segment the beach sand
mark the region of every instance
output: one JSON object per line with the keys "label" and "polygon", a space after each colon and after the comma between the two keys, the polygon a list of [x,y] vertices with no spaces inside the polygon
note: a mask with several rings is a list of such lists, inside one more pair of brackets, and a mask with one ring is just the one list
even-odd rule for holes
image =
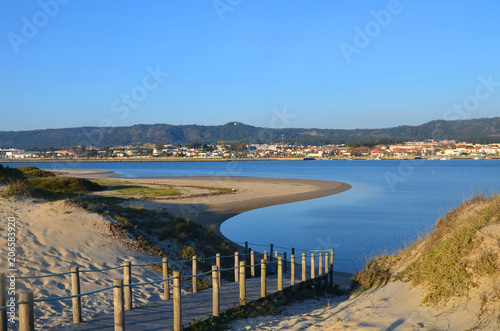
{"label": "beach sand", "polygon": [[[356,330],[369,331],[392,330],[452,330],[460,331],[470,329],[477,325],[477,314],[480,310],[481,303],[479,298],[460,301],[456,300],[438,308],[430,306],[421,305],[423,290],[419,287],[415,288],[408,283],[398,281],[382,287],[366,291],[351,299],[346,296],[329,298],[324,297],[319,300],[312,300],[279,308],[280,312],[275,315],[234,321],[230,326],[230,330],[306,330],[311,331],[334,330]],[[490,320],[491,324],[480,326],[476,330],[498,330],[498,324]]]}
{"label": "beach sand", "polygon": [[[184,197],[178,199],[172,198],[138,201],[132,201],[131,205],[154,209],[160,209],[170,213],[199,223],[207,227],[212,226],[220,235],[220,225],[226,220],[240,213],[259,208],[317,198],[340,193],[350,189],[351,185],[341,182],[320,180],[302,179],[239,177],[222,176],[218,177],[166,177],[144,178],[118,178],[127,184],[157,186],[169,185],[186,190]],[[115,178],[112,172],[101,170],[59,170],[58,175],[95,179],[104,179]],[[220,188],[233,189],[232,193],[219,195],[191,196],[206,193],[201,187],[210,188]]]}
{"label": "beach sand", "polygon": [[[0,198],[0,218],[6,222],[0,222],[0,233],[7,233],[7,218],[14,217],[16,226],[16,259],[17,277],[42,276],[51,273],[64,273],[77,266],[82,270],[99,269],[118,266],[129,260],[133,265],[146,264],[152,261],[158,262],[160,258],[129,248],[130,240],[118,237],[111,231],[110,222],[107,218],[84,210],[67,201],[46,202],[29,199]],[[231,177],[185,177],[181,178],[119,178],[128,183],[144,185],[172,185],[183,190],[183,197],[174,199],[161,199],[129,202],[137,206],[161,209],[217,229],[222,222],[233,215],[256,208],[314,198],[342,192],[350,188],[348,184],[335,182],[308,180]],[[35,299],[71,295],[70,274],[61,276],[32,279],[16,279],[16,291],[33,290]],[[71,299],[35,304],[37,330],[72,323]],[[92,291],[111,286],[113,279],[122,279],[122,269],[103,272],[87,272],[80,275],[82,293]],[[106,291],[82,299],[84,319],[97,315],[112,313],[112,291]],[[135,305],[161,300],[162,291],[161,284],[134,288]],[[146,267],[133,267],[133,283],[158,280],[162,275]],[[92,178],[113,178],[113,173],[102,171],[83,171],[69,170],[60,172],[70,176]],[[207,188],[228,188],[235,189],[223,195],[209,195]],[[0,251],[3,257],[8,255],[6,236],[2,236]],[[1,259],[2,270],[7,270],[7,259]]]}
{"label": "beach sand", "polygon": [[[400,281],[395,281],[385,286],[366,291],[350,299],[346,296],[326,297],[281,307],[276,315],[235,321],[230,325],[230,330],[462,330],[478,326],[476,330],[498,330],[497,313],[483,309],[483,303],[479,295],[459,300],[452,300],[446,305],[438,308],[421,305],[422,289]],[[116,237],[109,228],[110,221],[104,217],[84,210],[66,201],[48,202],[39,202],[28,199],[0,199],[0,233],[7,233],[7,219],[14,216],[16,225],[16,260],[17,276],[31,276],[70,271],[70,267],[79,266],[81,270],[98,269],[117,266],[128,260],[135,264],[145,264],[151,261],[158,261],[158,257],[137,251],[127,246],[127,239]],[[206,225],[218,227],[224,220],[236,214],[255,208],[313,198],[341,192],[349,188],[348,184],[323,181],[233,177],[213,178],[186,177],[182,178],[120,178],[130,183],[149,185],[173,185],[185,191],[182,198],[130,202],[150,208],[163,209]],[[41,330],[61,325],[71,325],[71,300],[36,303],[36,328]],[[17,279],[16,290],[33,289],[35,298],[70,295],[69,275],[55,278]],[[84,320],[96,315],[112,313],[112,293],[108,291],[83,298]],[[123,278],[119,269],[102,272],[81,273],[82,292],[97,290],[111,285],[113,279]],[[134,289],[135,305],[161,300],[161,286],[149,285]],[[159,279],[160,274],[146,267],[133,267],[133,282],[145,282]],[[92,178],[110,178],[113,174],[109,172],[97,171],[72,172],[68,175]],[[207,187],[231,188],[235,191],[221,195],[191,196],[208,192]],[[6,236],[2,236],[0,251],[3,256],[7,256]],[[477,326],[479,313],[486,324]],[[7,270],[6,259],[1,259],[2,270]]]}
{"label": "beach sand", "polygon": [[[144,264],[150,261],[158,261],[159,257],[139,252],[126,246],[122,239],[114,236],[109,229],[110,222],[102,216],[88,212],[65,201],[49,202],[35,202],[30,200],[0,199],[0,233],[7,234],[7,220],[12,217],[15,219],[16,238],[15,265],[17,277],[30,276],[40,276],[52,273],[64,273],[70,271],[70,267],[78,267],[82,270],[97,269],[117,266],[128,260],[135,264]],[[32,279],[16,279],[16,294],[23,290],[33,290],[35,299],[71,295],[70,275]],[[35,309],[37,329],[43,329],[62,324],[72,324],[72,315],[71,300],[36,303]],[[90,272],[80,274],[82,293],[96,290],[111,286],[113,279],[122,279],[122,269],[103,272]],[[87,318],[96,314],[113,313],[111,290],[82,298],[83,315]],[[149,286],[147,290],[141,287],[137,292],[136,300],[138,304],[160,299],[161,288]],[[134,271],[134,282],[140,282],[157,280],[160,275],[149,268],[137,267]],[[7,255],[6,237],[2,235],[0,250],[3,257]],[[6,259],[1,259],[1,270],[7,270]]]}

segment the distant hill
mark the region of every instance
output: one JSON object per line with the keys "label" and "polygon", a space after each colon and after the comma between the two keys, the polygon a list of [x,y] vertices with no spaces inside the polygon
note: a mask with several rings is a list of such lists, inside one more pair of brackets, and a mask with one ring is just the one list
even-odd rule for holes
{"label": "distant hill", "polygon": [[388,138],[397,141],[420,141],[428,139],[440,140],[449,139],[479,143],[500,142],[500,117],[492,118],[450,121],[438,120],[415,126],[403,126],[381,129],[359,129],[343,130],[339,129],[271,128],[256,127],[237,122],[231,122],[224,125],[213,126],[191,125],[171,125],[165,124],[137,125],[126,127],[105,128],[89,127],[8,132],[0,131],[0,148],[14,148],[31,149],[53,147],[92,146],[98,147],[124,145],[141,145],[147,143],[162,142],[166,144],[182,144],[191,142],[210,143],[216,143],[221,140],[228,141],[243,141],[247,143],[256,143],[283,142],[311,145],[337,144],[358,141],[368,141]]}

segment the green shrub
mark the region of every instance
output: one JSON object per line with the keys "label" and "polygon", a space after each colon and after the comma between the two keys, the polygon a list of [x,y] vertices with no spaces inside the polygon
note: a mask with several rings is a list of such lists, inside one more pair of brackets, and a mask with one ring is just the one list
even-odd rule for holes
{"label": "green shrub", "polygon": [[9,183],[14,181],[23,180],[25,177],[22,171],[19,170],[15,168],[11,168],[7,166],[5,168],[4,166],[0,164],[0,183],[8,184]]}
{"label": "green shrub", "polygon": [[181,259],[188,260],[188,259],[192,259],[195,254],[196,256],[196,253],[195,249],[189,246],[185,246],[181,251],[179,255]]}
{"label": "green shrub", "polygon": [[34,166],[21,166],[16,168],[17,169],[23,172],[36,170],[40,170],[40,169]]}
{"label": "green shrub", "polygon": [[24,181],[22,180],[17,180],[9,183],[3,193],[3,195],[7,196],[26,197],[32,197],[34,196],[32,188]]}
{"label": "green shrub", "polygon": [[31,177],[55,177],[56,175],[52,172],[44,170],[36,169],[38,170],[34,170],[24,171],[24,173],[25,175]]}
{"label": "green shrub", "polygon": [[475,197],[450,212],[437,222],[435,231],[431,233],[424,243],[422,256],[405,269],[404,273],[414,285],[423,285],[426,289],[426,294],[423,301],[425,303],[438,304],[446,301],[452,297],[462,297],[466,295],[471,287],[477,286],[474,280],[476,275],[480,276],[492,274],[497,271],[497,256],[492,252],[486,251],[481,253],[477,260],[471,259],[471,254],[479,249],[481,241],[478,237],[478,231],[490,224],[495,224],[499,222],[498,216],[500,211],[500,197],[493,198]]}
{"label": "green shrub", "polygon": [[34,188],[57,193],[72,193],[76,194],[81,193],[85,193],[95,191],[100,191],[104,189],[98,184],[85,179],[77,178],[72,178],[58,177],[56,178],[33,178],[25,180]]}
{"label": "green shrub", "polygon": [[355,293],[363,291],[379,285],[385,285],[389,280],[391,276],[391,271],[390,266],[397,258],[393,255],[382,255],[384,256],[377,257],[370,261],[367,265],[362,271],[357,273],[353,278],[353,280],[361,285],[361,286]]}
{"label": "green shrub", "polygon": [[491,251],[483,251],[475,262],[474,271],[480,276],[492,275],[498,271],[498,255]]}

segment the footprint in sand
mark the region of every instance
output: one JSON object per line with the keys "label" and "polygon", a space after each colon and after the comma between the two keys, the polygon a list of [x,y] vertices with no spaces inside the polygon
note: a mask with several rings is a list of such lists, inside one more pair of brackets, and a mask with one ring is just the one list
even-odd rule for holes
{"label": "footprint in sand", "polygon": [[31,231],[30,230],[26,230],[26,237],[28,237],[32,239],[33,240],[33,244],[37,246],[44,246],[44,244],[43,244],[39,241],[37,236]]}
{"label": "footprint in sand", "polygon": [[75,260],[83,262],[82,261],[92,262],[91,261],[91,260],[89,256],[88,256],[84,253],[76,253],[74,254],[75,256]]}

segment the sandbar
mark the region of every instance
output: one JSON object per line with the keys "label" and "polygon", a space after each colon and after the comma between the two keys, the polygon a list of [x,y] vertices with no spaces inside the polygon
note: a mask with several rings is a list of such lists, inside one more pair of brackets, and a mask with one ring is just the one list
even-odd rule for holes
{"label": "sandbar", "polygon": [[[198,223],[206,227],[210,227],[220,234],[220,225],[226,220],[238,214],[255,209],[270,206],[323,197],[343,192],[350,189],[351,185],[343,182],[322,180],[281,178],[241,177],[226,176],[214,177],[136,177],[132,178],[126,177],[117,178],[113,172],[102,170],[78,170],[74,169],[68,170],[64,169],[57,171],[58,175],[70,176],[94,179],[104,179],[111,178],[122,181],[128,184],[141,185],[168,185],[184,189],[189,193],[183,197],[175,199],[168,199],[140,200],[129,202],[130,205],[166,211],[176,216],[182,217]],[[220,188],[231,189],[229,193],[215,195],[205,194],[197,194],[196,188]]]}

